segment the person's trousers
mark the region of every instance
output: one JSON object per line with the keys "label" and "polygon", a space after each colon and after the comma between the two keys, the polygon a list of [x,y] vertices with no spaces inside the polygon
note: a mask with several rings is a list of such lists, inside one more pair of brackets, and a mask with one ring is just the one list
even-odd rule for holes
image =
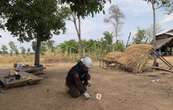
{"label": "person's trousers", "polygon": [[74,98],[76,98],[82,95],[78,89],[74,86],[70,86],[72,87],[69,87],[69,89],[68,93]]}

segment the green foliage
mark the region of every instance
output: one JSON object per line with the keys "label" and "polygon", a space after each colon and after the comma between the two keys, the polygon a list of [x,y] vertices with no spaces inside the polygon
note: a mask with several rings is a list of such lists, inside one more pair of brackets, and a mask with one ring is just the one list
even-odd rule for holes
{"label": "green foliage", "polygon": [[84,17],[90,15],[94,16],[94,14],[99,13],[101,11],[105,12],[103,10],[105,3],[106,5],[106,0],[60,0],[63,2],[61,3],[65,3],[69,4],[70,7],[73,12],[77,13],[77,17],[78,16]]}
{"label": "green foliage", "polygon": [[4,29],[3,19],[5,18],[5,13],[7,12],[9,5],[9,1],[11,0],[1,0],[0,3],[0,28]]}
{"label": "green foliage", "polygon": [[64,54],[66,52],[71,53],[69,52],[74,53],[78,53],[78,42],[74,40],[68,40],[70,41],[65,41],[65,42],[60,44],[59,46],[61,50]]}
{"label": "green foliage", "polygon": [[1,46],[2,54],[8,54],[8,49],[6,45],[3,45]]}
{"label": "green foliage", "polygon": [[133,39],[133,43],[136,44],[146,43],[147,39],[145,38],[147,38],[146,33],[147,32],[143,29],[138,28],[137,33],[136,33],[134,38]]}
{"label": "green foliage", "polygon": [[112,51],[113,51],[113,34],[109,32],[104,32],[103,36],[104,35],[103,39],[102,37],[101,39],[101,43],[100,41],[102,47],[102,51],[104,51],[106,53]]}
{"label": "green foliage", "polygon": [[[104,35],[104,37],[99,40],[83,40],[81,41],[83,48],[84,53],[85,51],[85,55],[91,55],[91,54],[93,55],[100,56],[112,51],[123,51],[125,48],[125,44],[124,46],[123,42],[118,41],[115,43],[113,43],[113,37],[112,33],[108,32],[105,32]],[[59,44],[61,45],[58,45],[63,53],[70,54],[77,54],[78,52],[78,48],[79,42],[78,42],[74,40],[70,40],[68,41],[64,41],[66,42]]]}
{"label": "green foliage", "polygon": [[97,41],[95,40],[87,40],[89,41],[83,40],[82,43],[83,47],[85,50],[85,52],[95,52],[96,51]]}
{"label": "green foliage", "polygon": [[113,33],[108,32],[104,32],[104,39],[106,42],[106,44],[112,45],[113,41]]}
{"label": "green foliage", "polygon": [[37,38],[41,41],[45,41],[51,38],[51,37],[53,33],[52,32],[59,34],[60,32],[65,30],[65,23],[64,19],[66,16],[65,12],[64,14],[63,12],[63,8],[58,7],[57,5],[57,1],[55,0],[16,0],[13,4],[13,5],[9,13],[9,18],[6,25],[8,30],[15,36],[19,38],[17,39],[23,42],[24,41],[29,41],[35,38]]}
{"label": "green foliage", "polygon": [[119,41],[117,41],[117,42],[113,44],[114,51],[124,51],[125,50],[125,46],[123,42]]}
{"label": "green foliage", "polygon": [[52,36],[54,34],[60,34],[61,32],[65,32],[65,19],[68,13],[64,12],[64,7],[60,6],[60,4],[58,4],[57,0],[14,0],[14,1],[11,5],[11,7],[8,13],[8,19],[6,25],[7,29],[11,32],[11,34],[18,38],[18,40],[22,42],[26,41],[28,42],[34,39],[37,41],[35,52],[35,65],[38,66],[40,65],[40,52],[41,42],[49,40]]}

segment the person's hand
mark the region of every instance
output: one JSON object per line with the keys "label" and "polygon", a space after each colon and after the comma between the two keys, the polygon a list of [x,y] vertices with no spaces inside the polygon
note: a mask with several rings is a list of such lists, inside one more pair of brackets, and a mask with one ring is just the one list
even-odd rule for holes
{"label": "person's hand", "polygon": [[83,94],[86,99],[89,99],[91,97],[89,93],[86,92]]}

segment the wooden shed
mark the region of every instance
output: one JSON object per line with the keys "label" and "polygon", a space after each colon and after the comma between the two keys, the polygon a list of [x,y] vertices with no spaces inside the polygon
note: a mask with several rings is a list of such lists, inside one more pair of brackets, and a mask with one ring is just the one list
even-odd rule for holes
{"label": "wooden shed", "polygon": [[166,56],[173,55],[173,29],[168,31],[167,31],[156,35],[156,48],[158,52],[162,55]]}

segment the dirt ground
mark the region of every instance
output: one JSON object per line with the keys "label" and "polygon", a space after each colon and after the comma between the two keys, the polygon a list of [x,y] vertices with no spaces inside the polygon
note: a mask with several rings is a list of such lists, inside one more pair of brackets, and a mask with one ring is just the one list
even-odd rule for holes
{"label": "dirt ground", "polygon": [[[89,93],[92,95],[92,99],[86,100],[82,97],[76,99],[72,99],[66,92],[64,84],[64,80],[67,73],[70,68],[73,64],[60,63],[62,64],[48,65],[46,72],[45,79],[38,84],[31,86],[27,86],[5,90],[5,92],[0,94],[0,110],[172,110],[173,106],[172,101],[173,103],[173,74],[159,71],[153,72],[149,72],[144,74],[136,75],[127,73],[122,71],[114,70],[107,70],[95,67],[91,70],[92,80],[92,85],[89,89]],[[97,92],[102,94],[102,98],[100,101],[95,98]]]}

